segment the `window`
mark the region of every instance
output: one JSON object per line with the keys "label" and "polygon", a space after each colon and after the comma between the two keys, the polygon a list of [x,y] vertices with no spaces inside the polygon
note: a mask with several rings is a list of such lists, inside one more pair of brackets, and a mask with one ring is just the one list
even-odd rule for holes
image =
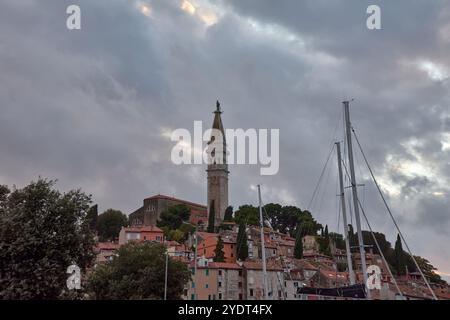
{"label": "window", "polygon": [[219,293],[218,295],[218,299],[221,300],[222,300],[222,293]]}
{"label": "window", "polygon": [[252,298],[254,294],[254,290],[252,289],[249,290],[249,294]]}
{"label": "window", "polygon": [[195,300],[195,295],[193,294],[191,294],[191,300]]}
{"label": "window", "polygon": [[282,293],[281,290],[278,290],[278,297],[281,298],[282,297]]}
{"label": "window", "polygon": [[243,295],[241,294],[239,294],[239,300],[243,300]]}
{"label": "window", "polygon": [[222,282],[220,280],[218,283],[218,287],[222,287]]}
{"label": "window", "polygon": [[208,289],[209,287],[209,285],[207,284],[205,284],[205,289]]}
{"label": "window", "polygon": [[148,237],[144,236],[144,240],[147,240],[147,238]]}
{"label": "window", "polygon": [[205,276],[209,276],[209,269],[206,269],[205,272]]}
{"label": "window", "polygon": [[194,288],[195,288],[195,282],[192,282],[191,287]]}
{"label": "window", "polygon": [[222,274],[222,270],[219,270],[218,273],[219,276],[223,275]]}
{"label": "window", "polygon": [[239,282],[238,285],[239,288],[242,288],[242,282]]}
{"label": "window", "polygon": [[127,235],[127,240],[135,240],[140,239],[140,233],[136,232],[128,232]]}
{"label": "window", "polygon": [[239,270],[239,276],[242,276],[242,270]]}
{"label": "window", "polygon": [[211,300],[211,295],[208,295],[208,300]]}
{"label": "window", "polygon": [[233,247],[235,246],[231,245],[231,249],[235,248]]}
{"label": "window", "polygon": [[162,241],[162,236],[156,236],[156,241]]}
{"label": "window", "polygon": [[235,254],[231,253],[231,257],[234,257],[234,255]]}

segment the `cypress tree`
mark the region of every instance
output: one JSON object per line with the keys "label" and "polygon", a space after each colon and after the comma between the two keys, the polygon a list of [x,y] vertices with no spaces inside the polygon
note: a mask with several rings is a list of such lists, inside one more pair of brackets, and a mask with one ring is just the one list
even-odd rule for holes
{"label": "cypress tree", "polygon": [[294,257],[298,259],[302,259],[303,257],[303,244],[302,240],[303,238],[303,234],[301,226],[299,225],[297,228],[294,251]]}
{"label": "cypress tree", "polygon": [[86,218],[89,220],[89,225],[91,230],[93,230],[97,231],[98,210],[98,206],[96,203],[95,205],[89,208]]}
{"label": "cypress tree", "polygon": [[402,242],[401,241],[400,236],[398,233],[397,238],[397,239],[395,243],[394,255],[395,259],[395,268],[398,276],[399,275],[404,275],[406,271],[406,267],[405,256],[402,246]]}
{"label": "cypress tree", "polygon": [[233,208],[232,206],[228,206],[225,211],[224,217],[224,221],[227,222],[231,222],[233,219]]}
{"label": "cypress tree", "polygon": [[237,238],[237,244],[236,242],[237,248],[237,258],[243,261],[248,257],[248,248],[246,230],[246,225],[242,222],[239,227]]}
{"label": "cypress tree", "polygon": [[214,200],[212,200],[210,206],[210,210],[208,220],[208,224],[207,231],[210,233],[214,233],[215,228],[214,223],[215,225],[215,213],[214,204]]}
{"label": "cypress tree", "polygon": [[224,246],[221,237],[219,237],[216,245],[215,252],[214,250],[215,255],[213,259],[213,261],[218,262],[224,262],[225,260],[225,254],[223,250]]}

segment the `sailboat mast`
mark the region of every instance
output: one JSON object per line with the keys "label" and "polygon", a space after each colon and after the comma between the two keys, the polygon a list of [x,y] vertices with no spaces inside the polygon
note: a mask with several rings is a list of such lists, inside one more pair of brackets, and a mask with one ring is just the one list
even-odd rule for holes
{"label": "sailboat mast", "polygon": [[260,185],[258,185],[258,190],[259,206],[260,226],[261,244],[262,260],[263,272],[263,276],[264,292],[265,300],[268,300],[268,289],[267,276],[266,255],[265,249],[264,234],[264,223],[262,211],[262,203],[261,196]]}
{"label": "sailboat mast", "polygon": [[341,150],[340,146],[341,146],[340,142],[336,142],[337,150],[338,171],[339,173],[340,195],[341,201],[342,212],[344,228],[344,232],[346,248],[347,262],[351,285],[355,285],[355,278],[353,270],[351,255],[351,250],[349,240],[348,225],[346,212],[345,197],[343,181],[342,168]]}
{"label": "sailboat mast", "polygon": [[[353,154],[352,145],[351,130],[351,126],[349,108],[349,101],[343,101],[345,118],[346,126],[346,131],[348,152],[348,156],[349,162],[351,183],[355,216],[360,254],[364,284],[365,286],[367,283],[367,271],[365,251],[364,246],[362,234],[361,225],[357,192],[357,188],[355,175]],[[371,291],[367,290],[367,296],[370,300],[370,292]]]}

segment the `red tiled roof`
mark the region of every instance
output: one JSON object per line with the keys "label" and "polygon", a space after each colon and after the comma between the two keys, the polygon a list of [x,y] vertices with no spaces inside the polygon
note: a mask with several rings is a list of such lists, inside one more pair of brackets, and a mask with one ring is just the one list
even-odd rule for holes
{"label": "red tiled roof", "polygon": [[188,205],[200,207],[206,209],[206,206],[201,204],[196,203],[180,199],[177,198],[159,194],[146,198],[145,199],[145,200],[152,199],[158,199],[171,200],[187,204]]}
{"label": "red tiled roof", "polygon": [[348,273],[346,272],[340,272],[324,270],[320,270],[320,273],[326,277],[329,278],[336,279],[348,279]]}
{"label": "red tiled roof", "polygon": [[211,262],[207,264],[209,268],[226,269],[241,269],[243,268],[236,263],[218,262]]}
{"label": "red tiled roof", "polygon": [[292,261],[296,267],[298,267],[309,270],[317,270],[319,269],[307,260],[303,259],[293,259],[293,261]]}
{"label": "red tiled roof", "polygon": [[127,232],[155,232],[162,233],[163,231],[163,230],[155,226],[134,226],[132,227],[124,227],[126,233]]}
{"label": "red tiled roof", "polygon": [[101,250],[115,250],[120,248],[120,245],[118,243],[106,242],[98,242],[96,245],[97,248]]}
{"label": "red tiled roof", "polygon": [[[244,263],[243,264],[246,269],[258,270],[262,270],[262,261],[260,260],[254,260],[252,261],[244,261]],[[272,271],[283,271],[283,269],[279,263],[274,262],[276,261],[268,260],[266,264],[267,266],[267,270]]]}
{"label": "red tiled roof", "polygon": [[165,241],[164,245],[165,244],[167,246],[180,246],[180,245],[177,241],[169,240],[170,241]]}
{"label": "red tiled roof", "polygon": [[200,238],[205,239],[212,237],[218,237],[218,234],[216,233],[199,232],[198,232],[197,233],[197,234]]}

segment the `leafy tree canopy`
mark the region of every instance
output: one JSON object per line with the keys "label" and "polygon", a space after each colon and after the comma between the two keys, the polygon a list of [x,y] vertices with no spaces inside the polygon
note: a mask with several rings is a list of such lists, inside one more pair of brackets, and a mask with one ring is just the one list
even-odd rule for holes
{"label": "leafy tree canopy", "polygon": [[66,294],[67,268],[74,263],[80,267],[82,271],[91,265],[94,257],[94,237],[89,225],[90,220],[87,216],[91,197],[76,189],[62,194],[54,188],[55,181],[38,178],[38,182],[32,182],[22,189],[15,189],[11,192],[6,186],[0,186],[0,299],[56,299],[61,298]]}
{"label": "leafy tree canopy", "polygon": [[190,208],[185,205],[181,204],[179,205],[175,205],[168,208],[168,210],[161,212],[160,219],[157,223],[158,227],[163,228],[161,227],[166,227],[170,229],[170,230],[174,230],[180,228],[184,221],[188,221],[190,216]]}
{"label": "leafy tree canopy", "polygon": [[[93,273],[89,276],[87,283],[87,289],[90,295],[94,299],[163,299],[164,295],[165,271],[165,263],[166,255],[164,246],[159,244],[151,243],[143,243],[131,242],[121,247],[118,251],[118,255],[113,259],[111,263],[97,267]],[[183,262],[175,260],[169,257],[168,272],[167,299],[171,300],[176,299],[180,299],[185,285],[190,280],[191,274],[187,267]]]}
{"label": "leafy tree canopy", "polygon": [[109,209],[104,212],[98,216],[97,223],[98,236],[100,241],[112,241],[118,238],[120,231],[123,226],[128,226],[128,217],[119,210]]}

